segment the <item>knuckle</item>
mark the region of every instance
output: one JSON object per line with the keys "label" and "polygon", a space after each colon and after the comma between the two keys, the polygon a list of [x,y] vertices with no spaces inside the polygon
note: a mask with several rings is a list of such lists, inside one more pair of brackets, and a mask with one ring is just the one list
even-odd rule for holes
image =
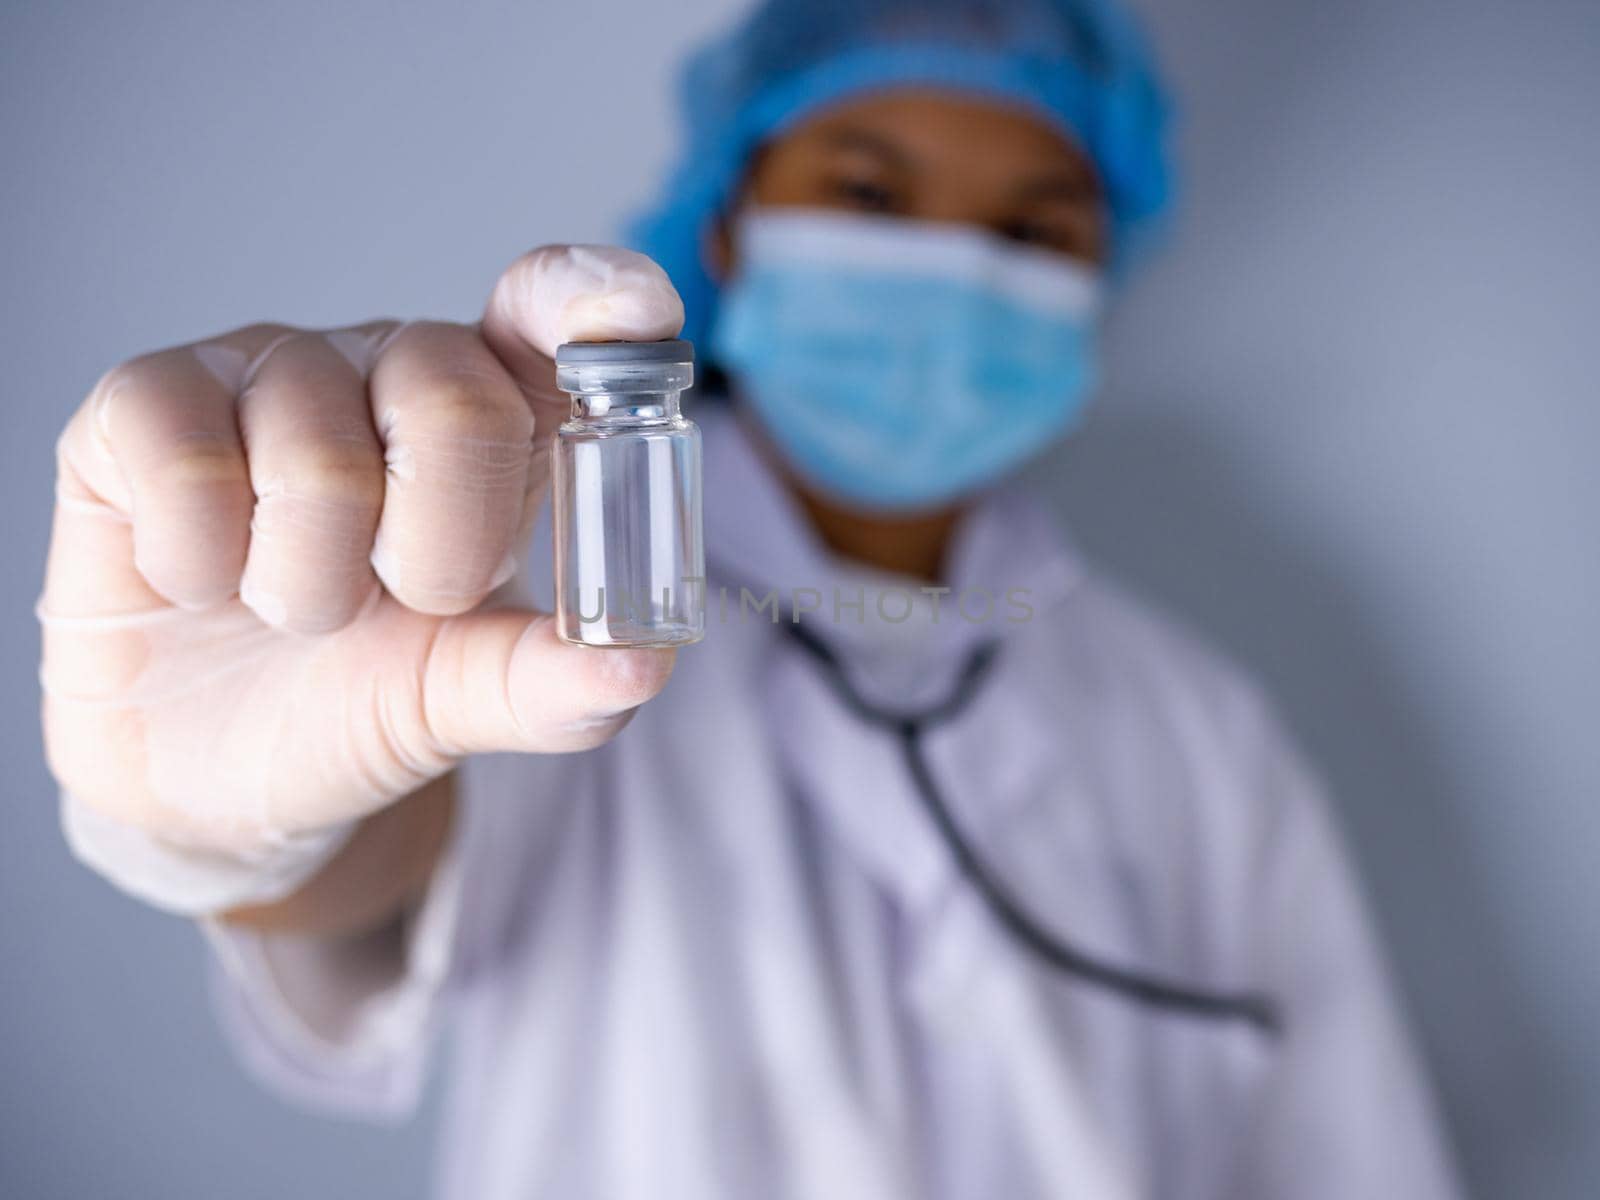
{"label": "knuckle", "polygon": [[235,341],[246,344],[254,342],[264,342],[288,334],[302,332],[300,327],[281,322],[261,321],[240,327],[212,341]]}
{"label": "knuckle", "polygon": [[432,344],[443,338],[455,337],[464,334],[471,334],[471,327],[459,323],[435,319],[419,318],[396,323],[390,339],[396,343],[417,343]]}
{"label": "knuckle", "polygon": [[268,327],[261,330],[259,335],[267,342],[258,354],[253,365],[258,368],[267,357],[321,349],[324,343],[324,334],[320,331],[297,328],[275,328]]}
{"label": "knuckle", "polygon": [[248,485],[246,465],[236,446],[223,437],[199,433],[183,436],[171,449],[154,480],[157,489],[182,492],[223,488],[242,488]]}
{"label": "knuckle", "polygon": [[524,403],[512,403],[479,380],[457,374],[439,376],[429,382],[425,398],[415,414],[415,427],[422,435],[449,440],[471,442],[531,443],[533,428],[532,416]]}
{"label": "knuckle", "polygon": [[132,473],[130,484],[138,491],[166,493],[215,488],[245,488],[248,483],[245,459],[231,426],[195,420],[193,398],[174,386],[171,370],[172,351],[161,351],[132,359],[109,370],[95,386],[86,405],[93,432]]}
{"label": "knuckle", "polygon": [[330,371],[328,352],[333,348],[319,332],[292,329],[270,338],[248,362],[237,398],[241,422],[248,423],[258,410],[276,407],[288,397],[309,401],[322,400],[325,393],[335,398],[345,390],[347,383],[343,377]]}
{"label": "knuckle", "polygon": [[162,395],[155,382],[158,352],[137,357],[114,366],[103,374],[92,389],[87,402],[97,418],[103,421],[113,401],[121,409],[126,408],[136,413],[149,410],[163,403]]}
{"label": "knuckle", "polygon": [[397,331],[386,345],[373,374],[373,400],[380,432],[387,437],[505,443],[532,443],[533,415],[516,384],[473,328],[439,322],[417,322]]}
{"label": "knuckle", "polygon": [[363,444],[342,440],[318,440],[295,444],[288,452],[272,483],[285,497],[365,511],[375,511],[381,506],[384,489],[383,466],[375,450]]}
{"label": "knuckle", "polygon": [[445,321],[419,319],[396,323],[384,332],[381,341],[382,359],[389,365],[399,364],[400,371],[428,376],[442,372],[451,364],[468,359],[473,351],[481,347],[481,339],[473,327]]}

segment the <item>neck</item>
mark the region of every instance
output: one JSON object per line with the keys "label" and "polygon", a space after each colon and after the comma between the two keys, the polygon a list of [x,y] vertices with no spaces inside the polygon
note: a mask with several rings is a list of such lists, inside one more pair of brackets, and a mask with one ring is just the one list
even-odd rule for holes
{"label": "neck", "polygon": [[963,510],[956,506],[915,514],[884,514],[863,512],[816,491],[789,469],[752,420],[744,424],[768,464],[801,506],[815,532],[833,553],[844,559],[882,570],[933,583],[940,582],[947,564],[947,554]]}
{"label": "neck", "polygon": [[956,509],[906,516],[869,515],[844,507],[791,481],[790,486],[820,537],[830,550],[842,558],[882,570],[930,582],[939,582],[945,570],[947,552],[961,513]]}

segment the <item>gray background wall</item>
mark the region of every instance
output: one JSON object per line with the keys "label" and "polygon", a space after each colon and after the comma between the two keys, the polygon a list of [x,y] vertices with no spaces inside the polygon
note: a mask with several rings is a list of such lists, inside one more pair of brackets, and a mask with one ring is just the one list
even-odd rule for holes
{"label": "gray background wall", "polygon": [[[1600,898],[1600,555],[1600,417],[1593,356],[1600,305],[1594,215],[1600,211],[1600,7],[1580,2],[1145,0],[1186,103],[1189,206],[1172,253],[1133,284],[1112,326],[1110,393],[1086,434],[1037,472],[1092,551],[1267,677],[1338,793],[1478,1195],[1586,1197],[1600,1174],[1600,961],[1594,929]],[[0,748],[7,822],[0,840],[0,1195],[24,1197],[422,1195],[426,1177],[428,1117],[396,1131],[325,1122],[284,1109],[243,1081],[209,1022],[193,932],[121,899],[67,859],[36,741],[33,604],[44,549],[54,433],[102,369],[135,352],[269,316],[315,325],[383,314],[473,317],[501,264],[537,240],[605,238],[666,161],[673,120],[663,99],[676,52],[738,6],[734,3],[321,4],[282,0],[274,4],[6,5],[0,15],[0,311],[5,571],[0,572]]]}

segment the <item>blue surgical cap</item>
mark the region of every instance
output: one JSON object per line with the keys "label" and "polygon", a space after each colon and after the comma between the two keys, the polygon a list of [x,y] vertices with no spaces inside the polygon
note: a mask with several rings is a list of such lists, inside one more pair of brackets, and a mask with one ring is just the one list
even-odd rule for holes
{"label": "blue surgical cap", "polygon": [[703,258],[710,224],[732,201],[751,155],[763,142],[821,109],[852,94],[906,85],[932,85],[974,92],[1025,106],[1061,127],[1087,151],[1105,187],[1112,223],[1114,260],[1123,261],[1169,206],[1172,184],[1166,134],[1169,108],[1147,45],[1130,13],[1115,0],[763,0],[743,22],[690,57],[682,76],[681,101],[687,132],[683,155],[656,206],[634,222],[629,241],[664,266],[682,296],[686,311],[684,337],[702,341],[714,312],[717,291]]}

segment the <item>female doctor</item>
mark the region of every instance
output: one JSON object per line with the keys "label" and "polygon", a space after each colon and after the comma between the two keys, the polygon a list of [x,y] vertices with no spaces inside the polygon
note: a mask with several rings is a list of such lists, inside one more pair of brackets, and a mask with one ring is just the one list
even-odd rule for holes
{"label": "female doctor", "polygon": [[[772,0],[689,66],[686,164],[638,235],[651,257],[605,246],[544,246],[509,267],[478,326],[384,321],[326,332],[263,324],[137,359],[108,373],[66,428],[42,617],[45,734],[74,851],[132,894],[202,920],[223,967],[225,1015],[251,1066],[285,1091],[328,1109],[404,1114],[441,1028],[455,1047],[440,1192],[472,1200],[520,1197],[1074,1200],[1449,1197],[1458,1191],[1374,941],[1323,803],[1262,697],[1229,666],[1098,575],[1002,477],[1069,429],[1092,386],[1098,300],[1168,199],[1162,100],[1137,31],[1107,0]],[[729,403],[703,402],[710,631],[702,645],[674,654],[564,645],[517,576],[546,481],[545,440],[565,413],[550,356],[566,340],[667,339],[683,328],[726,378]]]}

